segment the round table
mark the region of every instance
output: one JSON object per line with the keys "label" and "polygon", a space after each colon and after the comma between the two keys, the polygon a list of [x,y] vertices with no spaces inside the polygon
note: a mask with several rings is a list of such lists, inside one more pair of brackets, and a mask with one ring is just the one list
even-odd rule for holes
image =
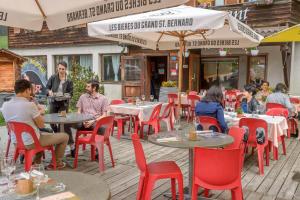
{"label": "round table", "polygon": [[60,132],[64,132],[64,124],[72,124],[79,123],[93,119],[93,116],[88,114],[74,113],[67,113],[66,117],[59,116],[59,114],[57,113],[54,113],[50,114],[45,114],[44,117],[44,122],[50,124],[60,124]]}
{"label": "round table", "polygon": [[111,196],[109,187],[107,184],[101,177],[94,175],[85,174],[81,172],[67,171],[46,171],[47,175],[51,178],[58,182],[63,182],[66,186],[66,190],[64,191],[69,191],[75,194],[81,200],[106,200],[110,199]]}
{"label": "round table", "polygon": [[[220,133],[216,133],[204,134],[201,137],[201,134],[197,134],[197,140],[193,141],[189,140],[188,138],[188,134],[187,130],[182,130],[180,131],[176,131],[160,132],[160,133],[156,135],[152,135],[147,138],[149,142],[160,146],[189,149],[189,195],[187,196],[191,197],[192,191],[192,179],[194,155],[193,154],[193,148],[196,147],[212,148],[223,147],[227,145],[231,144],[234,142],[234,138],[232,136],[225,134]],[[167,138],[172,138],[172,139],[176,138],[176,140],[169,140],[171,141],[164,140]],[[163,140],[165,141],[161,141],[161,139]]]}

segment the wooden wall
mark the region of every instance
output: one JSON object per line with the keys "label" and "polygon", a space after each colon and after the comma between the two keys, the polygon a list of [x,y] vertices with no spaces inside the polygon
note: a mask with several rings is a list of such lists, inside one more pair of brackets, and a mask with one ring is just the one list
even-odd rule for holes
{"label": "wooden wall", "polygon": [[14,84],[16,80],[20,78],[21,69],[18,63],[18,59],[10,56],[9,55],[0,53],[0,92],[13,92],[14,90]]}

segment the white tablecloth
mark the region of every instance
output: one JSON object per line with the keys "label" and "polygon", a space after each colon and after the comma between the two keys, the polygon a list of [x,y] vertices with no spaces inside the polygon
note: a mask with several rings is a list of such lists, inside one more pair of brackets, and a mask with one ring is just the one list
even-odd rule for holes
{"label": "white tablecloth", "polygon": [[[287,135],[288,124],[286,118],[285,118],[281,116],[277,116],[259,115],[258,118],[265,120],[268,124],[268,140],[272,142],[275,147],[278,147],[278,137],[283,135]],[[240,118],[229,116],[231,115],[225,114],[225,119],[229,124],[228,123],[229,126],[238,125]],[[246,117],[251,117],[251,114],[245,114]]]}
{"label": "white tablecloth", "polygon": [[[184,105],[188,105],[189,103],[187,97],[187,95],[183,95],[185,94],[181,95],[181,104]],[[200,96],[198,97],[203,98],[199,95],[196,96]],[[179,102],[175,102],[176,104]]]}
{"label": "white tablecloth", "polygon": [[[154,107],[160,103],[161,102],[145,102],[144,105],[139,105],[141,106],[134,105],[131,103],[122,104],[114,105],[110,105],[108,110],[111,112],[119,114],[124,114],[138,116],[139,120],[142,121],[148,121],[153,111]],[[169,103],[162,103],[161,114],[162,114],[165,108],[168,104]]]}

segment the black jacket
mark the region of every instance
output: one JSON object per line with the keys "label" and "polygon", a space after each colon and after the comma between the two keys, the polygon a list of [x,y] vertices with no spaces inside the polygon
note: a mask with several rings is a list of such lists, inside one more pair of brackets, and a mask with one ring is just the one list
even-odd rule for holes
{"label": "black jacket", "polygon": [[[58,91],[58,89],[60,82],[59,75],[57,74],[55,74],[51,76],[48,81],[46,86],[47,92],[48,94],[49,90],[52,90],[53,93],[54,91],[54,93]],[[73,93],[73,82],[70,80],[66,79],[65,83],[63,85],[63,93],[69,93],[72,97]]]}

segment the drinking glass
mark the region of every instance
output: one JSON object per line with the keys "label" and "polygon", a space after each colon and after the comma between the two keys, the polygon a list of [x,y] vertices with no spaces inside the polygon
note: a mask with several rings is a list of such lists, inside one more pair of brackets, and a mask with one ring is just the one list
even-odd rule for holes
{"label": "drinking glass", "polygon": [[143,102],[146,100],[146,96],[144,95],[145,94],[141,95],[141,98]]}
{"label": "drinking glass", "polygon": [[179,131],[180,127],[180,119],[175,119],[174,122],[174,127],[176,131]]}
{"label": "drinking glass", "polygon": [[150,95],[150,100],[152,103],[154,99],[154,95]]}
{"label": "drinking glass", "polygon": [[30,172],[30,176],[33,177],[33,181],[37,187],[37,191],[36,200],[40,200],[39,191],[40,185],[45,179],[45,174],[44,165],[42,164],[34,164],[36,165],[32,165]]}
{"label": "drinking glass", "polygon": [[12,191],[14,187],[14,183],[11,179],[11,175],[15,172],[16,168],[16,163],[13,158],[13,157],[4,157],[0,159],[0,165],[1,173],[5,174],[5,175],[7,179],[8,189],[7,187],[7,192],[11,192]]}

